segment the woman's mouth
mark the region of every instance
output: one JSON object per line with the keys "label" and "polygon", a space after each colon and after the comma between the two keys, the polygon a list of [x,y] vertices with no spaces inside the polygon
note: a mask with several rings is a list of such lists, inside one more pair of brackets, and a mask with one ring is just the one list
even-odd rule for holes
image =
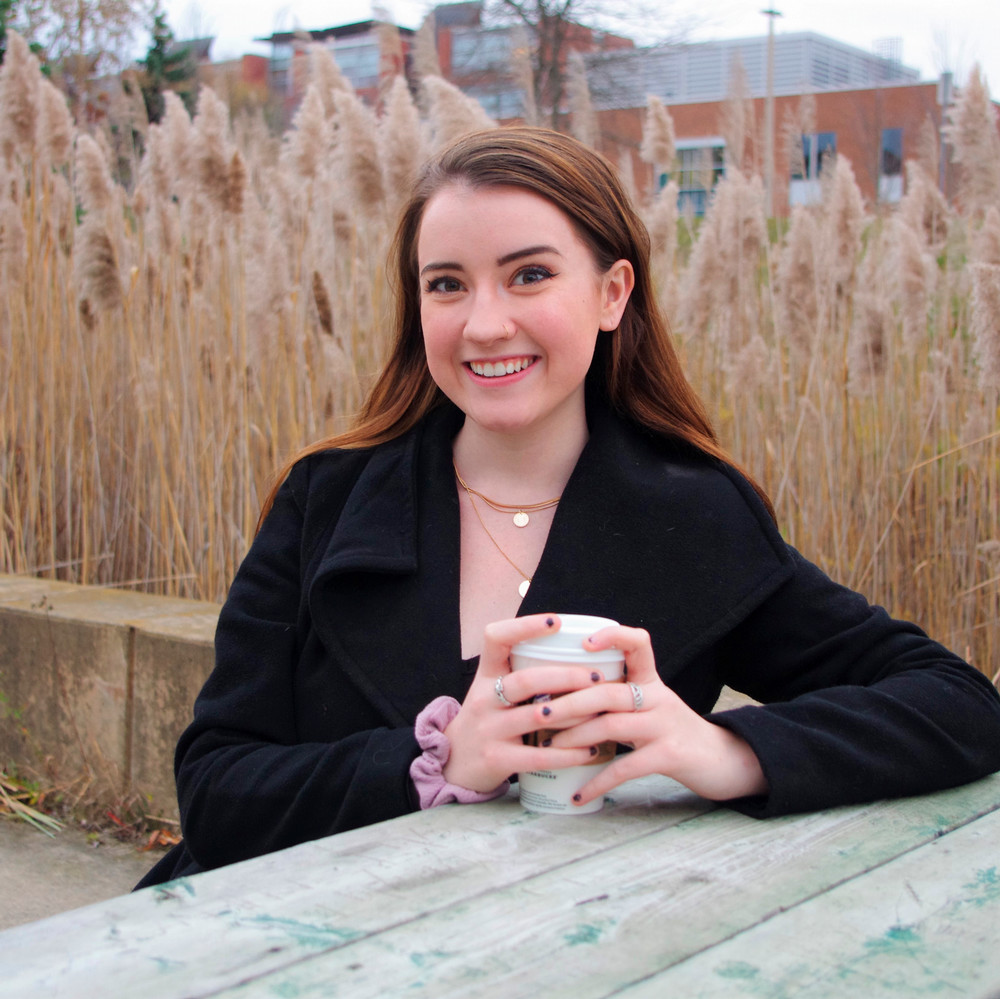
{"label": "woman's mouth", "polygon": [[468,367],[478,376],[488,378],[499,377],[516,373],[528,368],[535,362],[536,358],[532,356],[509,358],[493,361],[473,361],[467,362]]}

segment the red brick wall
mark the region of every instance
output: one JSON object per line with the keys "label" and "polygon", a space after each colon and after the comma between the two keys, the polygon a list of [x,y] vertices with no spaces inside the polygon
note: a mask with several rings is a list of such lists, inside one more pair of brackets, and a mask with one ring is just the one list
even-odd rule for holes
{"label": "red brick wall", "polygon": [[[903,132],[903,162],[916,156],[918,136],[928,116],[939,129],[942,109],[937,105],[937,83],[911,85],[815,94],[815,132],[836,132],[836,151],[850,160],[859,186],[868,204],[876,202],[882,128],[901,128]],[[616,162],[623,147],[637,154],[640,143],[644,109],[627,109],[599,113],[603,152]],[[723,135],[722,115],[724,102],[669,106],[678,140]],[[790,168],[782,128],[785,118],[796,114],[801,97],[775,98],[775,208],[778,215],[788,214],[788,187]],[[763,176],[765,117],[765,99],[754,99],[748,149],[753,168]],[[647,193],[652,179],[652,170],[635,157],[636,177],[642,191]],[[951,188],[953,169],[946,169],[945,186]]]}

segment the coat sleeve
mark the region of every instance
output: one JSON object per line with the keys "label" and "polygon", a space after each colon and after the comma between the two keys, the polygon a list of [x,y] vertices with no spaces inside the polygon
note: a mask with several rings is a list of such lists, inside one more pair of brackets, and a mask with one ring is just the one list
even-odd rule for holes
{"label": "coat sleeve", "polygon": [[792,577],[726,638],[723,659],[729,665],[722,678],[730,685],[765,704],[712,714],[708,718],[742,736],[757,753],[770,789],[768,796],[729,802],[740,811],[761,817],[934,791],[968,782],[1000,769],[1000,696],[986,677],[925,635],[917,626],[890,618],[882,608],[870,605],[861,595],[835,583],[791,548],[795,568]]}
{"label": "coat sleeve", "polygon": [[364,720],[357,731],[330,742],[301,741],[297,730],[294,677],[302,642],[304,603],[302,593],[303,515],[309,463],[300,463],[281,489],[233,583],[220,615],[216,638],[216,665],[195,703],[194,720],[181,737],[174,762],[185,845],[199,866],[209,869],[403,814],[418,807],[408,775],[410,762],[420,753],[412,728],[366,727]]}

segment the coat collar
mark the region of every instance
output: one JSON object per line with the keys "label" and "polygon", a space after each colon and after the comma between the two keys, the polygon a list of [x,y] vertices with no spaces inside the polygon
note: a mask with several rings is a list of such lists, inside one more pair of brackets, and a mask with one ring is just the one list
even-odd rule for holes
{"label": "coat collar", "polygon": [[[667,680],[755,608],[791,574],[791,559],[772,522],[746,482],[722,464],[659,441],[623,422],[603,404],[587,401],[590,436],[557,509],[543,554],[519,614],[553,611],[604,615],[650,631],[660,672]],[[444,693],[462,699],[470,678],[461,671],[459,604],[459,504],[451,463],[451,442],[463,422],[461,412],[446,403],[403,438],[375,449],[349,496],[315,575],[310,596],[313,623],[326,645],[393,724],[409,723],[432,698]]]}

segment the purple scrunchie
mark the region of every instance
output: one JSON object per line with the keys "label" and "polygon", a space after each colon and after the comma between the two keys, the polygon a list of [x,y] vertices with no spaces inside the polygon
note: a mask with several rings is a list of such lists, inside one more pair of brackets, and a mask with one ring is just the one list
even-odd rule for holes
{"label": "purple scrunchie", "polygon": [[444,731],[458,713],[461,706],[457,700],[449,696],[440,696],[432,701],[418,714],[415,724],[415,737],[423,753],[412,762],[409,773],[418,793],[421,810],[456,801],[465,804],[491,800],[505,794],[509,787],[509,781],[505,780],[499,787],[490,792],[482,793],[449,783],[444,778],[443,769],[450,756],[450,742]]}

